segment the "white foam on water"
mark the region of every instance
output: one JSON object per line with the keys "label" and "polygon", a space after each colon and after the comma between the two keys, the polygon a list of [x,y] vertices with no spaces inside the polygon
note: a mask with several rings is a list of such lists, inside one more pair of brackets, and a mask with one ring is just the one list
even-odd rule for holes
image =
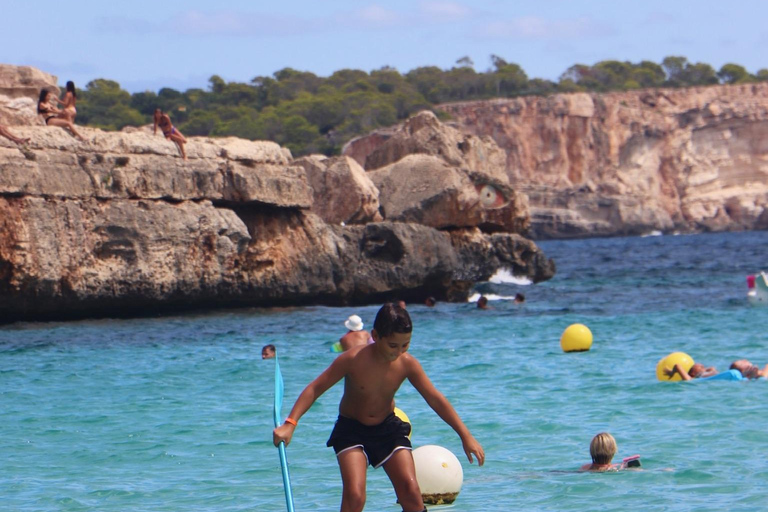
{"label": "white foam on water", "polygon": [[522,276],[517,276],[513,275],[509,269],[500,269],[490,278],[488,282],[496,284],[509,284],[522,285],[526,286],[532,284],[532,281],[528,277]]}
{"label": "white foam on water", "polygon": [[[484,295],[489,301],[510,300],[514,300],[515,296],[507,296],[492,294],[486,294]],[[473,293],[467,300],[467,302],[477,302],[478,300],[484,294],[477,293]]]}

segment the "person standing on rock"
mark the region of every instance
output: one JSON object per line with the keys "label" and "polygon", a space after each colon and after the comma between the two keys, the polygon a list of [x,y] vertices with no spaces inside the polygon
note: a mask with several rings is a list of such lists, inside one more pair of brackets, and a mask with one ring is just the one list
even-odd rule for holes
{"label": "person standing on rock", "polygon": [[172,141],[176,144],[183,159],[183,160],[187,160],[186,151],[185,153],[184,145],[188,142],[181,132],[176,128],[173,125],[168,114],[164,113],[162,109],[156,108],[154,115],[154,134],[157,134],[157,129],[159,126],[166,139]]}
{"label": "person standing on rock", "polygon": [[66,117],[62,115],[62,111],[53,105],[52,101],[58,101],[58,99],[50,90],[42,89],[40,93],[37,110],[38,114],[43,116],[45,124],[49,126],[57,126],[67,129],[76,137],[82,141],[86,140],[76,131],[73,123]]}
{"label": "person standing on rock", "polygon": [[53,99],[63,106],[59,115],[62,119],[66,119],[73,123],[76,115],[76,98],[75,85],[71,80],[66,83],[66,91],[63,101],[55,97]]}

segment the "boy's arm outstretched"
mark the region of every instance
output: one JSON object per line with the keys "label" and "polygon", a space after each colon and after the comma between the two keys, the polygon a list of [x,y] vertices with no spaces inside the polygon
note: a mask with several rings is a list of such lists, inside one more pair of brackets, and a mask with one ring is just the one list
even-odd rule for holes
{"label": "boy's arm outstretched", "polygon": [[408,366],[408,380],[423,397],[430,407],[449,425],[456,431],[460,438],[469,461],[473,462],[473,453],[481,467],[484,463],[485,456],[482,446],[472,435],[457,413],[452,405],[442,393],[436,389],[417,360],[411,356]]}
{"label": "boy's arm outstretched", "polygon": [[[321,395],[340,380],[346,374],[348,361],[350,360],[350,353],[344,353],[334,360],[334,362],[307,386],[298,397],[288,417],[297,422],[301,417]],[[283,440],[287,446],[290,442],[296,427],[296,425],[286,422],[273,430],[273,441],[276,447]]]}

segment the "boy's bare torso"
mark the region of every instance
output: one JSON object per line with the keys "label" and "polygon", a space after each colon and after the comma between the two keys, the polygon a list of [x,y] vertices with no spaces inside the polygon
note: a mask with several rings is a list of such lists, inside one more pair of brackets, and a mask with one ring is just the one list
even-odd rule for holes
{"label": "boy's bare torso", "polygon": [[342,416],[354,419],[366,425],[376,425],[382,423],[387,416],[394,411],[394,395],[407,377],[407,370],[409,362],[413,360],[409,354],[403,354],[394,361],[387,361],[382,355],[377,353],[375,343],[360,347],[355,347],[348,352],[350,356],[344,384],[344,392],[339,409]]}

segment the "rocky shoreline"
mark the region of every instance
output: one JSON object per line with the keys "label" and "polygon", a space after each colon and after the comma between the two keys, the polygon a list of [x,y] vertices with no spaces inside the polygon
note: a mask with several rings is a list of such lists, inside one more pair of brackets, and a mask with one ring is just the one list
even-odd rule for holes
{"label": "rocky shoreline", "polygon": [[[552,277],[555,267],[532,242],[519,233],[483,230],[494,218],[477,212],[478,194],[467,173],[449,165],[444,172],[457,174],[456,187],[445,197],[425,191],[420,200],[460,208],[449,225],[437,227],[402,217],[381,218],[379,200],[408,202],[393,192],[384,197],[367,174],[349,157],[293,159],[287,150],[271,142],[191,137],[187,146],[188,162],[177,157],[175,146],[145,127],[117,133],[82,127],[86,142],[78,142],[61,128],[14,125],[14,131],[33,141],[23,148],[0,138],[0,322],[150,315],[188,310],[244,306],[337,305],[376,303],[395,298],[418,303],[431,294],[439,300],[464,301],[471,287],[503,268],[537,282]],[[519,218],[521,213],[509,212],[501,217]]]}
{"label": "rocky shoreline", "polygon": [[130,316],[219,307],[365,304],[397,299],[420,303],[428,296],[451,301],[465,300],[472,286],[503,269],[538,283],[554,276],[555,266],[530,239],[631,235],[647,233],[768,229],[768,84],[594,94],[580,93],[450,104],[439,107],[452,118],[446,123],[425,111],[401,124],[349,142],[340,157],[309,156],[294,159],[288,150],[270,142],[223,138],[190,137],[187,162],[178,158],[175,146],[144,126],[111,133],[84,127],[82,144],[62,129],[43,126],[33,113],[35,91],[56,85],[56,78],[31,68],[0,65],[0,120],[32,143],[22,148],[0,137],[0,322],[110,316]]}

